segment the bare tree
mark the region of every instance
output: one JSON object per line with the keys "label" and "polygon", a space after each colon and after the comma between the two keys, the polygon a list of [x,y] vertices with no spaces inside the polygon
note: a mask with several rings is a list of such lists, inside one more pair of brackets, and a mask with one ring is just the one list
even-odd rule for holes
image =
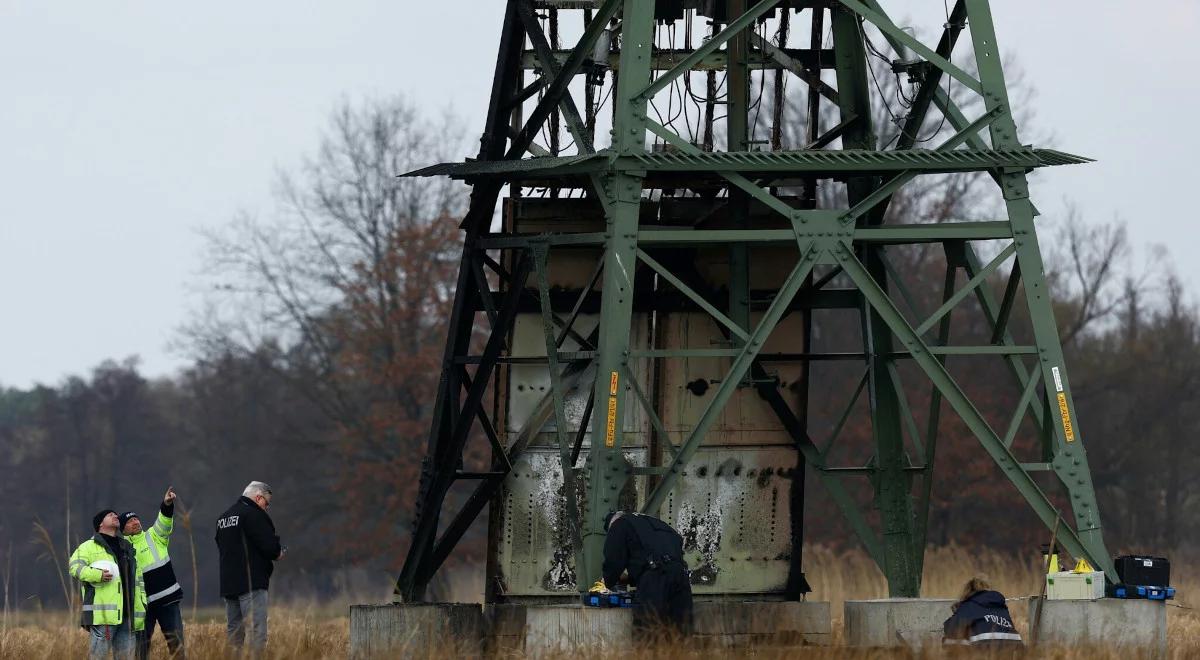
{"label": "bare tree", "polygon": [[1106,324],[1117,319],[1118,313],[1138,304],[1160,272],[1161,259],[1151,260],[1138,272],[1125,224],[1119,220],[1103,223],[1085,223],[1075,205],[1068,205],[1065,216],[1045,242],[1047,278],[1056,302],[1056,315],[1063,344],[1072,344],[1084,333],[1108,329]]}
{"label": "bare tree", "polygon": [[298,389],[342,430],[341,454],[347,509],[378,521],[387,518],[386,530],[395,530],[395,516],[368,515],[379,501],[399,510],[405,505],[404,484],[416,483],[410,455],[427,429],[426,410],[432,396],[457,265],[458,232],[453,218],[461,214],[465,197],[462,186],[444,179],[409,179],[396,176],[433,161],[458,159],[463,145],[452,118],[436,122],[422,117],[407,100],[399,98],[355,104],[343,101],[334,112],[317,152],[295,172],[280,172],[275,190],[278,212],[267,220],[241,213],[229,226],[208,232],[206,311],[184,334],[198,357],[232,354],[253,357]]}

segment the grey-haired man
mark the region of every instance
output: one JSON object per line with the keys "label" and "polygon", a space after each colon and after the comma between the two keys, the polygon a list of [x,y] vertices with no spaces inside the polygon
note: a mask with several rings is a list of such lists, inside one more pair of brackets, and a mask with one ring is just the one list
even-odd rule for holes
{"label": "grey-haired man", "polygon": [[248,484],[240,498],[216,521],[216,537],[220,560],[220,592],[225,601],[227,618],[227,638],[230,645],[239,649],[244,645],[247,623],[250,628],[250,646],[253,651],[260,652],[266,647],[267,637],[268,588],[275,561],[283,557],[287,549],[281,544],[268,512],[273,496],[271,488],[263,482],[253,481]]}

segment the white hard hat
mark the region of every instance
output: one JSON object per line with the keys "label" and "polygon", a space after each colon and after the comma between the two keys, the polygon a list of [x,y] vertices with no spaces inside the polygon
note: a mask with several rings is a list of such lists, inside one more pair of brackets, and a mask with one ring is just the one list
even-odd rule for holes
{"label": "white hard hat", "polygon": [[115,562],[107,560],[98,560],[91,563],[89,567],[108,571],[112,577],[113,581],[119,581],[120,577],[119,568]]}

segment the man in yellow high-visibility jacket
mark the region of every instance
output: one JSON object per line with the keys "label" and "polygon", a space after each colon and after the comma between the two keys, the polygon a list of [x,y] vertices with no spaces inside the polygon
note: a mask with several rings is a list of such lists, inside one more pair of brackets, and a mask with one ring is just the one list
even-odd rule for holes
{"label": "man in yellow high-visibility jacket", "polygon": [[156,521],[149,529],[143,530],[140,519],[133,511],[120,514],[119,521],[122,533],[135,549],[138,566],[143,571],[147,603],[144,631],[137,636],[137,660],[146,660],[149,655],[150,643],[156,626],[161,627],[171,655],[175,658],[183,658],[183,622],[179,605],[183,595],[181,587],[175,575],[168,549],[173,526],[173,517],[176,494],[169,486],[160,505]]}
{"label": "man in yellow high-visibility jacket", "polygon": [[91,633],[90,658],[99,658],[110,656],[122,660],[133,657],[135,634],[144,627],[146,597],[143,585],[142,571],[138,568],[133,547],[129,542],[117,536],[119,521],[115,511],[107,509],[96,514],[92,523],[97,534],[84,542],[73,552],[68,561],[68,573],[81,584],[82,606],[80,625]]}

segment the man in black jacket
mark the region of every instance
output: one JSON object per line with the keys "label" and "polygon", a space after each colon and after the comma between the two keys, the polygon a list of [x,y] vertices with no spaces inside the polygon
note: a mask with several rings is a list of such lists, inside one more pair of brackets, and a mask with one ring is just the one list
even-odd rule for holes
{"label": "man in black jacket", "polygon": [[1000,592],[994,591],[984,579],[976,577],[967,582],[958,601],[953,607],[953,615],[944,622],[944,643],[991,647],[1023,647],[1021,635],[1016,631],[1004,597]]}
{"label": "man in black jacket", "polygon": [[265,647],[267,639],[267,592],[274,562],[285,555],[286,547],[281,544],[270,517],[267,512],[271,506],[272,490],[267,484],[253,480],[245,489],[242,496],[218,519],[216,526],[216,541],[219,550],[220,566],[220,593],[225,600],[227,619],[227,639],[234,648],[241,648],[244,643],[247,618],[251,628],[251,649],[260,653]]}
{"label": "man in black jacket", "polygon": [[607,534],[604,547],[603,578],[606,586],[611,590],[619,584],[623,573],[627,572],[629,584],[636,587],[634,617],[635,634],[643,638],[653,632],[688,635],[691,631],[693,607],[689,576],[683,557],[683,539],[670,525],[654,517],[636,513],[617,511],[609,514],[605,526]]}

